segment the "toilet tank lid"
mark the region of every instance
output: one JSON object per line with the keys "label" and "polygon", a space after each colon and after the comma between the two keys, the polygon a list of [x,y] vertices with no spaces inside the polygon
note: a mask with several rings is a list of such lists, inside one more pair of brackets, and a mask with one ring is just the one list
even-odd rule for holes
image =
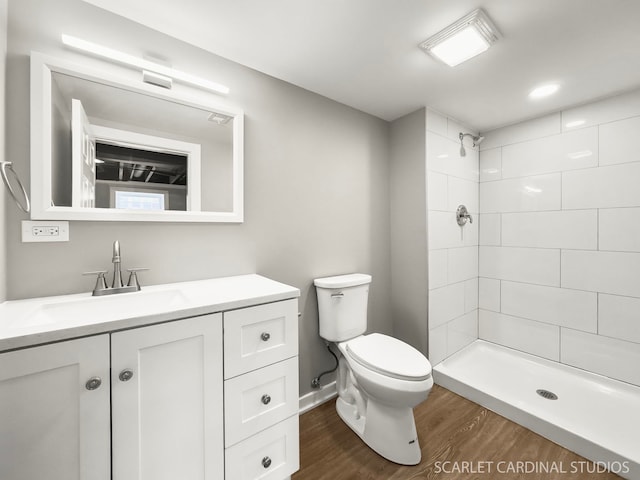
{"label": "toilet tank lid", "polygon": [[349,287],[362,285],[371,283],[372,276],[367,274],[353,273],[355,274],[350,274],[319,278],[314,280],[314,285],[321,288],[336,289]]}

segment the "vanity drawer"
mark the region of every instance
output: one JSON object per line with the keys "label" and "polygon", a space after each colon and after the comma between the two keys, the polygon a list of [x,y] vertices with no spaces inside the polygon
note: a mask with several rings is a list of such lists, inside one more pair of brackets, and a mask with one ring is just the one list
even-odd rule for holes
{"label": "vanity drawer", "polygon": [[299,442],[298,437],[299,431],[298,416],[295,415],[225,450],[225,478],[237,480],[281,480],[299,469]]}
{"label": "vanity drawer", "polygon": [[297,413],[299,404],[298,393],[298,358],[295,357],[245,374],[226,381],[224,387],[225,409],[225,446],[230,446],[260,431]]}
{"label": "vanity drawer", "polygon": [[297,355],[298,351],[298,330],[297,299],[290,300],[241,309],[224,313],[224,377],[227,379]]}

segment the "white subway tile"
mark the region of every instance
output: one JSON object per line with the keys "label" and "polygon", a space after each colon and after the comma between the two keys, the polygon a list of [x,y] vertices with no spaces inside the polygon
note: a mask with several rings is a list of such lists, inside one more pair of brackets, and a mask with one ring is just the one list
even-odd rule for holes
{"label": "white subway tile", "polygon": [[455,283],[477,277],[478,275],[478,246],[469,246],[471,247],[452,248],[448,250],[448,283]]}
{"label": "white subway tile", "polygon": [[640,298],[608,295],[606,294],[599,294],[598,309],[598,334],[603,335],[633,342],[640,344]]}
{"label": "white subway tile", "polygon": [[592,210],[581,210],[538,212],[508,213],[502,214],[502,245],[508,246],[551,248],[586,249],[596,250],[598,243],[598,210]]}
{"label": "white subway tile", "polygon": [[557,134],[561,132],[561,117],[559,112],[546,116],[493,130],[484,134],[485,139],[480,146],[482,151],[497,147]]}
{"label": "white subway tile", "polygon": [[564,328],[561,331],[561,362],[570,365],[640,386],[640,344],[634,343]]}
{"label": "white subway tile", "polygon": [[460,227],[457,223],[454,211],[447,212],[433,211],[428,211],[428,230],[427,232],[429,249],[454,248],[468,246],[476,246],[478,243],[478,223],[476,220],[471,224],[467,223],[464,227]]}
{"label": "white subway tile", "polygon": [[459,157],[459,147],[457,148],[454,142],[439,134],[427,130],[426,137],[426,155],[427,169],[431,171],[436,171],[445,174],[452,174],[455,170],[453,167],[453,161]]}
{"label": "white subway tile", "polygon": [[448,285],[448,278],[447,274],[448,270],[448,249],[440,249],[438,250],[429,250],[428,262],[428,267],[429,289],[433,289]]}
{"label": "white subway tile", "polygon": [[[474,310],[478,310],[479,290],[479,281],[476,273],[475,278],[470,279],[464,282],[465,288],[465,293],[464,310],[466,314]],[[476,264],[477,267],[477,261]]]}
{"label": "white subway tile", "polygon": [[427,171],[427,206],[428,210],[448,211],[448,176],[444,174],[432,171]]}
{"label": "white subway tile", "polygon": [[459,246],[460,241],[456,242],[459,227],[455,221],[455,214],[452,212],[443,212],[430,210],[428,213],[428,225],[427,229],[428,243],[428,248],[432,250]]}
{"label": "white subway tile", "polygon": [[480,213],[505,212],[561,210],[561,173],[554,174],[527,177],[480,183]]}
{"label": "white subway tile", "polygon": [[478,310],[475,310],[453,320],[447,324],[447,355],[451,355],[465,347],[474,341],[478,338]]}
{"label": "white subway tile", "polygon": [[497,246],[501,245],[501,214],[480,214],[479,219],[479,245],[490,245]]}
{"label": "white subway tile", "polygon": [[447,135],[447,117],[431,109],[427,108],[426,119],[426,127],[428,131],[434,132],[440,135],[445,136]]}
{"label": "white subway tile", "polygon": [[619,209],[601,209],[599,212],[599,249],[602,250],[636,252],[640,252],[640,208],[623,208]]}
{"label": "white subway tile", "polygon": [[499,280],[480,277],[479,280],[479,308],[493,311],[500,312],[501,296],[501,281]]}
{"label": "white subway tile", "polygon": [[502,147],[498,147],[487,150],[482,150],[479,157],[480,167],[480,182],[502,179]]}
{"label": "white subway tile", "polygon": [[640,117],[635,117],[623,120],[602,125],[599,128],[600,165],[608,165],[640,161],[640,151],[637,144],[638,131],[640,133]]}
{"label": "white subway tile", "polygon": [[501,309],[502,313],[589,332],[597,333],[597,313],[598,305],[596,293],[560,288],[502,281],[501,287]]}
{"label": "white subway tile", "polygon": [[478,182],[479,176],[479,167],[478,152],[473,149],[467,149],[467,153],[465,157],[460,157],[460,144],[459,142],[428,131],[426,136],[427,140],[426,152],[427,160],[427,169],[456,177]]}
{"label": "white subway tile", "polygon": [[563,250],[561,255],[562,281],[562,287],[604,293],[640,297],[640,253],[590,251],[570,250]]}
{"label": "white subway tile", "polygon": [[479,310],[479,338],[485,340],[496,343],[528,353],[557,361],[559,360],[559,352],[560,338],[559,327],[539,322],[506,315],[489,311]]}
{"label": "white subway tile", "polygon": [[577,126],[581,128],[619,120],[640,115],[640,89],[635,91],[608,98],[570,109],[562,112],[562,126],[563,130],[569,130],[573,128],[566,125],[572,125],[578,122],[584,122]]}
{"label": "white subway tile", "polygon": [[502,147],[502,178],[529,176],[598,166],[598,130],[596,126],[591,128],[578,130],[515,144]]}
{"label": "white subway tile", "polygon": [[458,283],[435,289],[429,291],[429,327],[434,328],[447,322],[464,314],[464,283]]}
{"label": "white subway tile", "polygon": [[482,246],[479,249],[479,275],[483,277],[552,286],[560,286],[560,250],[551,249],[522,248]]}
{"label": "white subway tile", "polygon": [[640,179],[640,162],[632,163],[579,170],[562,173],[562,209],[571,209],[604,208],[627,207],[640,207],[640,189],[638,180]]}
{"label": "white subway tile", "polygon": [[428,358],[433,367],[447,357],[447,323],[434,328],[429,328],[429,347]]}
{"label": "white subway tile", "polygon": [[448,211],[456,211],[459,205],[465,205],[470,213],[479,213],[479,185],[477,181],[471,181],[450,176],[448,178]]}

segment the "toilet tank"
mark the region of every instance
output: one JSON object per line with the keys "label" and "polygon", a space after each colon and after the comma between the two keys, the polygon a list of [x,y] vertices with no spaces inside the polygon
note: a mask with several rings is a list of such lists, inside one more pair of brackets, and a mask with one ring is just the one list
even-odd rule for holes
{"label": "toilet tank", "polygon": [[319,335],[326,340],[336,342],[345,341],[363,334],[367,327],[367,307],[369,288],[371,281],[371,275],[357,273],[314,279],[316,289],[319,313]]}

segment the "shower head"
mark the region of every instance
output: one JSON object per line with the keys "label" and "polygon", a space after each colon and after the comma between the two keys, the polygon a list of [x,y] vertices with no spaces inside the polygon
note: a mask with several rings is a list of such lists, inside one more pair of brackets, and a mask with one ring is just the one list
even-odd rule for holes
{"label": "shower head", "polygon": [[470,133],[464,133],[460,132],[459,134],[460,144],[460,156],[464,157],[465,155],[466,157],[466,151],[464,147],[463,140],[465,136],[470,136],[473,142],[472,146],[475,147],[479,145],[484,139],[484,137],[479,135],[474,135]]}

